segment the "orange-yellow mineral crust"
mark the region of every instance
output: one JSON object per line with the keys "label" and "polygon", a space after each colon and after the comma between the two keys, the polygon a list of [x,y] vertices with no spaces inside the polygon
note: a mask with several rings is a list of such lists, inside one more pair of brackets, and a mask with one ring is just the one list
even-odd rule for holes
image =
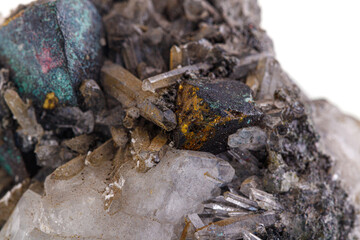
{"label": "orange-yellow mineral crust", "polygon": [[[225,80],[205,81],[185,81],[179,87],[177,101],[177,112],[178,130],[175,139],[179,147],[190,150],[204,150],[214,152],[218,152],[225,147],[222,142],[226,140],[228,135],[234,132],[238,127],[254,125],[261,116],[261,113],[254,108],[251,102],[251,92],[249,88],[243,84],[237,81],[229,80]],[[240,90],[235,94],[228,92],[234,89]]]}

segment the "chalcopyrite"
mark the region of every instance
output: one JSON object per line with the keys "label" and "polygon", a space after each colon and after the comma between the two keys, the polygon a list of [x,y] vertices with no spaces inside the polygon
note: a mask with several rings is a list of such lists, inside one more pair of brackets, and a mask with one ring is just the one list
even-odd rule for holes
{"label": "chalcopyrite", "polygon": [[101,19],[94,6],[87,0],[60,0],[52,1],[36,1],[21,10],[21,8],[4,22],[0,30],[0,60],[4,67],[9,68],[21,96],[31,98],[41,105],[45,100],[46,95],[53,92],[61,104],[68,104],[73,105],[77,104],[77,88],[84,78],[96,78],[100,70],[101,48],[100,41],[102,28]]}
{"label": "chalcopyrite", "polygon": [[[19,8],[0,27],[0,228],[0,239],[22,240],[81,239],[131,240],[135,239],[226,240],[293,239],[355,239],[360,236],[359,172],[360,124],[358,120],[345,115],[326,101],[309,99],[283,70],[275,57],[272,41],[260,27],[260,9],[256,0],[40,0]],[[106,35],[102,36],[102,22]]]}

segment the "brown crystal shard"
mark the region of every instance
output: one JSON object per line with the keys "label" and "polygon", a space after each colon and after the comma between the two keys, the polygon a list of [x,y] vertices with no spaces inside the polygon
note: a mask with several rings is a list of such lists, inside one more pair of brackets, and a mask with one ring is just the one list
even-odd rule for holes
{"label": "brown crystal shard", "polygon": [[108,94],[114,97],[126,108],[137,107],[140,111],[141,116],[145,118],[168,131],[173,130],[176,126],[176,117],[173,111],[156,103],[160,101],[158,96],[149,92],[146,92],[141,89],[142,84],[141,80],[137,78],[125,69],[118,65],[107,62],[102,69],[102,83],[105,90]]}
{"label": "brown crystal shard", "polygon": [[140,93],[141,89],[141,81],[133,75],[128,71],[119,65],[113,64],[109,62],[106,62],[102,69],[102,84],[104,89],[107,93],[115,98],[121,103],[123,107],[127,108],[136,106],[136,99]]}
{"label": "brown crystal shard", "polygon": [[[164,155],[167,149],[165,146],[168,140],[167,135],[161,132],[157,134],[154,138],[150,139],[150,134],[144,126],[139,126],[131,131],[131,135],[130,146],[129,150],[132,159],[136,166],[136,169],[140,172],[145,172],[156,165],[156,164],[160,162],[160,158]],[[121,157],[126,159],[126,150]]]}
{"label": "brown crystal shard", "polygon": [[113,140],[111,139],[104,143],[99,147],[94,150],[94,151],[89,153],[86,157],[85,162],[86,164],[90,164],[94,166],[96,166],[103,162],[107,161],[111,161],[113,159],[114,155],[116,152],[116,146]]}
{"label": "brown crystal shard", "polygon": [[34,110],[31,109],[29,104],[25,104],[20,97],[17,92],[11,89],[7,89],[4,95],[4,98],[11,111],[21,127],[26,135],[37,138],[39,139],[42,135],[43,134],[43,130],[41,126],[37,123],[35,114]]}
{"label": "brown crystal shard", "polygon": [[203,79],[197,79],[196,81],[192,80],[187,80],[179,86],[177,101],[177,105],[178,109],[177,114],[179,125],[175,135],[175,139],[177,146],[185,149],[193,150],[208,151],[214,153],[218,153],[225,150],[227,137],[239,128],[254,125],[260,120],[262,113],[255,108],[252,102],[251,90],[244,84],[238,81],[226,79],[213,80]]}
{"label": "brown crystal shard", "polygon": [[84,155],[79,155],[79,156],[71,160],[65,164],[59,167],[51,174],[51,178],[53,179],[60,180],[67,180],[78,174],[85,166],[85,160],[86,156]]}
{"label": "brown crystal shard", "polygon": [[[274,54],[266,52],[260,52],[262,53],[258,53],[250,55],[234,60],[234,66],[231,73],[230,77],[237,79],[253,75],[254,74],[252,71],[256,70],[257,67],[262,60],[268,58],[272,58]],[[257,86],[260,86],[259,82]]]}
{"label": "brown crystal shard", "polygon": [[84,99],[84,103],[86,108],[95,111],[93,112],[98,112],[106,108],[105,99],[103,93],[99,85],[93,80],[86,80],[84,81],[83,81],[79,89]]}
{"label": "brown crystal shard", "polygon": [[122,58],[123,58],[126,69],[128,69],[131,73],[135,73],[137,68],[138,62],[135,51],[133,42],[131,41],[126,40],[122,45]]}
{"label": "brown crystal shard", "polygon": [[176,117],[175,113],[171,110],[166,108],[167,107],[163,107],[164,110],[162,110],[154,103],[147,99],[142,102],[139,102],[138,105],[141,114],[144,118],[149,120],[156,124],[157,125],[168,131],[174,130],[177,124]]}
{"label": "brown crystal shard", "polygon": [[204,62],[204,60],[206,60],[210,58],[213,58],[213,54],[212,50],[214,50],[214,49],[213,45],[207,40],[205,39],[201,39],[197,41],[193,41],[186,44],[180,46],[181,50],[182,62],[182,66],[185,66],[198,63]]}
{"label": "brown crystal shard", "polygon": [[161,150],[163,146],[167,143],[168,139],[166,135],[161,132],[157,136],[152,139],[150,144],[148,148],[150,152],[157,152]]}
{"label": "brown crystal shard", "polygon": [[254,74],[249,74],[246,79],[246,85],[250,87],[250,88],[253,92],[254,93],[254,97],[256,97],[256,95],[260,86],[259,80],[258,80]]}
{"label": "brown crystal shard", "polygon": [[136,123],[136,121],[139,117],[140,115],[140,111],[139,109],[135,107],[132,107],[125,110],[126,114],[123,120],[123,124],[125,128],[130,129],[132,129]]}
{"label": "brown crystal shard", "polygon": [[94,142],[96,139],[97,138],[93,135],[88,135],[84,134],[79,136],[78,136],[71,139],[65,140],[61,143],[63,144],[72,150],[78,153],[82,154],[86,154],[88,151],[90,147]]}
{"label": "brown crystal shard", "polygon": [[[256,95],[256,99],[274,99],[274,95],[275,91],[281,88],[285,88],[295,91],[299,91],[294,83],[286,73],[282,69],[278,61],[272,57],[266,57],[259,61],[255,73],[256,80],[260,82],[260,86]],[[307,99],[303,93],[300,97],[305,100]]]}
{"label": "brown crystal shard", "polygon": [[177,46],[175,45],[171,47],[170,52],[170,62],[169,66],[170,70],[176,69],[177,67],[181,66],[183,61],[182,56],[182,52],[180,48]]}
{"label": "brown crystal shard", "polygon": [[123,128],[121,128],[111,127],[110,130],[112,137],[113,141],[117,144],[118,147],[123,148],[124,148],[126,144],[128,141],[127,131]]}

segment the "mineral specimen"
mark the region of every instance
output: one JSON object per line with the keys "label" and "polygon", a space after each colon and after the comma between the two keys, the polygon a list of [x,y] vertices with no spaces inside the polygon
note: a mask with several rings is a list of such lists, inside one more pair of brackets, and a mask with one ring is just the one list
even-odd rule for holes
{"label": "mineral specimen", "polygon": [[82,80],[96,78],[100,69],[101,53],[100,41],[102,28],[100,16],[93,5],[87,0],[59,0],[55,1],[38,1],[15,13],[5,21],[0,30],[0,62],[9,68],[21,96],[33,99],[37,104],[42,105],[48,93],[54,92],[60,103],[73,105],[77,104],[76,90]]}
{"label": "mineral specimen", "polygon": [[82,95],[84,99],[84,104],[86,108],[95,112],[98,112],[104,109],[106,105],[104,96],[102,91],[96,81],[92,80],[84,80],[79,88]]}
{"label": "mineral specimen", "polygon": [[[42,198],[31,190],[27,191],[19,203],[10,220],[0,234],[0,238],[10,237],[14,239],[36,239],[40,232],[43,236],[68,238],[78,236],[87,239],[94,239],[98,238],[107,239],[170,239],[180,233],[178,227],[183,221],[183,216],[188,213],[197,212],[203,208],[201,202],[214,196],[219,185],[208,179],[204,174],[208,172],[214,177],[220,179],[225,183],[231,181],[234,175],[234,170],[228,163],[208,153],[181,151],[169,151],[157,166],[146,173],[138,173],[130,166],[125,166],[121,172],[123,182],[117,184],[121,191],[121,197],[113,201],[112,205],[117,207],[112,215],[108,214],[104,208],[104,202],[106,198],[111,198],[112,194],[102,195],[106,187],[106,181],[107,175],[111,169],[111,161],[106,160],[96,167],[87,166],[73,177],[59,178],[60,173],[56,172],[48,177],[45,183],[46,196]],[[139,229],[134,231],[128,231],[131,229]],[[20,227],[16,227],[17,221]],[[68,176],[67,172],[62,173]]]}
{"label": "mineral specimen", "polygon": [[40,141],[36,146],[34,151],[36,155],[37,161],[37,165],[42,166],[46,166],[54,168],[60,166],[70,160],[76,156],[76,154],[66,147],[60,145],[58,140],[53,138],[45,138]]}
{"label": "mineral specimen", "polygon": [[173,85],[178,82],[175,80],[180,80],[180,78],[185,72],[190,71],[198,70],[202,68],[204,69],[208,68],[208,66],[203,64],[197,64],[197,65],[182,67],[184,68],[175,69],[171,71],[155,76],[143,80],[142,86],[142,90],[145,91],[155,92],[155,90]]}
{"label": "mineral specimen", "polygon": [[257,127],[250,127],[246,128],[243,128],[239,129],[236,133],[229,136],[228,139],[228,143],[229,147],[236,148],[241,148],[251,150],[258,150],[265,147],[266,145],[267,138],[266,133],[259,128]]}
{"label": "mineral specimen", "polygon": [[[0,69],[0,182],[0,225],[7,220],[0,233],[0,239],[182,239],[233,239],[344,239],[359,236],[359,177],[358,148],[359,122],[342,114],[324,101],[310,101],[283,70],[275,58],[272,42],[260,26],[260,10],[256,0],[127,0],[91,0],[101,14],[107,36],[101,37],[100,17],[88,0],[43,0],[18,9],[0,29],[0,61],[12,71]],[[101,45],[106,57],[104,65],[99,61]],[[96,73],[101,66],[101,75]]]}
{"label": "mineral specimen", "polygon": [[86,154],[90,148],[91,145],[95,142],[96,138],[94,135],[85,135],[85,134],[63,141],[62,143],[69,148],[74,151],[80,154]]}
{"label": "mineral specimen", "polygon": [[322,151],[330,153],[331,158],[334,160],[334,165],[331,170],[333,180],[340,180],[342,185],[346,190],[349,195],[349,197],[356,207],[356,221],[349,239],[353,238],[355,239],[360,237],[360,218],[359,214],[360,202],[359,203],[360,189],[358,183],[360,179],[359,171],[360,167],[359,163],[360,151],[360,144],[358,140],[360,136],[360,121],[351,116],[345,114],[332,104],[325,100],[316,100],[311,102],[312,110],[312,118],[320,136],[319,147]]}
{"label": "mineral specimen", "polygon": [[17,121],[21,128],[22,133],[30,138],[41,139],[43,134],[43,130],[42,126],[38,124],[36,119],[35,112],[29,105],[24,103],[16,91],[9,89],[4,92],[4,98],[14,117]]}
{"label": "mineral specimen", "polygon": [[238,81],[225,79],[225,80],[215,80],[210,81],[205,79],[189,79],[179,86],[177,102],[178,110],[178,130],[175,138],[178,147],[194,150],[207,151],[214,153],[223,152],[226,148],[226,140],[229,135],[233,133],[239,128],[257,124],[261,118],[262,113],[254,107],[251,91],[246,85]]}
{"label": "mineral specimen", "polygon": [[148,92],[143,91],[141,87],[142,82],[125,69],[120,66],[107,62],[102,69],[103,78],[102,76],[102,83],[106,92],[117,99],[123,106],[128,108],[136,106],[139,110],[142,116],[168,131],[173,130],[176,126],[176,117],[174,113],[165,106],[162,106],[156,103],[157,96]]}

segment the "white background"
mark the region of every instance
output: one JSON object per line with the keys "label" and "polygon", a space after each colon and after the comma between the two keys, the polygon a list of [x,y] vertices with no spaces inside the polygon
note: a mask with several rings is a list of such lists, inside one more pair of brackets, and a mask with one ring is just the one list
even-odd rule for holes
{"label": "white background", "polygon": [[325,97],[345,111],[360,118],[360,4],[360,0],[259,0],[262,11],[262,25],[274,42],[276,54],[282,66],[296,81],[311,98]]}
{"label": "white background", "polygon": [[[360,26],[360,0],[258,0],[262,9],[262,25],[274,41],[277,57],[283,67],[309,96],[313,98],[325,97],[345,111],[360,118]],[[9,15],[10,9],[15,7],[20,3],[27,3],[31,0],[1,0],[0,9],[3,16]]]}

